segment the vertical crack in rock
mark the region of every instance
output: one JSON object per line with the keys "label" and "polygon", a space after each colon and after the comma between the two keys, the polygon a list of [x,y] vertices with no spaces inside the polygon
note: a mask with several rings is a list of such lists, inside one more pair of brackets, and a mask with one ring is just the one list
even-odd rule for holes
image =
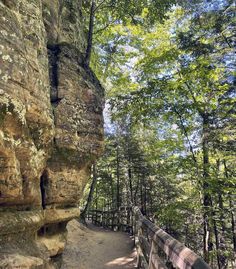
{"label": "vertical crack in rock", "polygon": [[41,199],[41,204],[43,209],[47,208],[46,207],[46,190],[48,186],[48,177],[46,171],[44,171],[40,179],[40,183]]}
{"label": "vertical crack in rock", "polygon": [[59,83],[58,70],[58,63],[60,51],[60,49],[59,45],[55,44],[57,45],[49,45],[47,46],[48,52],[49,71],[50,84],[51,86],[50,90],[50,94],[51,104],[55,107],[58,105],[61,100],[58,95],[58,87]]}

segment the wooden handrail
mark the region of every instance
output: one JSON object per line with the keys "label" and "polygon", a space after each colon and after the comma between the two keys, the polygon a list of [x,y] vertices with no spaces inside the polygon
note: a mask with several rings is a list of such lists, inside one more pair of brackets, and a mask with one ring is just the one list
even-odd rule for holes
{"label": "wooden handrail", "polygon": [[[171,264],[171,268],[188,269],[210,269],[209,265],[200,257],[188,248],[158,227],[153,223],[144,217],[138,207],[134,207],[133,210],[135,221],[136,228],[134,227],[136,242],[138,250],[138,256],[142,251],[142,255],[138,258],[138,268],[158,269],[162,268],[165,269],[170,267],[165,264]],[[150,246],[147,249],[147,243]],[[145,261],[141,260],[145,257]]]}
{"label": "wooden handrail", "polygon": [[135,207],[120,207],[119,210],[115,209],[110,211],[96,210],[90,210],[87,216],[94,224],[115,230],[128,231],[134,235],[137,252],[137,265],[139,269],[166,269],[170,268],[183,269],[210,269],[209,265],[199,256],[163,230],[158,227],[144,216],[143,215],[138,207],[134,206]]}

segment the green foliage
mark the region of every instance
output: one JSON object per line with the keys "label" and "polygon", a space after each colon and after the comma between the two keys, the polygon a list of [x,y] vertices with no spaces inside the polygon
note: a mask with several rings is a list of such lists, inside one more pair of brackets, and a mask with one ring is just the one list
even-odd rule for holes
{"label": "green foliage", "polygon": [[[200,1],[135,1],[135,5],[130,1],[111,1],[104,17],[103,11],[97,15],[97,28],[108,26],[96,35],[92,61],[93,68],[106,87],[111,117],[113,121],[113,127],[107,141],[107,147],[101,163],[100,180],[97,197],[99,206],[105,206],[108,202],[110,208],[115,207],[119,196],[124,205],[131,199],[162,227],[203,256],[203,248],[204,226],[206,222],[209,234],[206,258],[212,257],[210,261],[213,268],[231,268],[233,253],[235,249],[233,225],[235,225],[234,205],[233,198],[235,194],[235,88],[235,62],[233,58],[234,37],[232,33],[234,25],[234,5],[232,1]],[[117,183],[121,191],[117,195]]]}

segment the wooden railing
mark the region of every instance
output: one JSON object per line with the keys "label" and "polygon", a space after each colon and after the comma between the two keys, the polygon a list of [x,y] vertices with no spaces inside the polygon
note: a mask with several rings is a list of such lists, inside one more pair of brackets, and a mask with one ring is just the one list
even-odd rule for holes
{"label": "wooden railing", "polygon": [[91,221],[92,221],[92,223],[98,226],[102,226],[102,227],[111,229],[115,231],[117,230],[132,233],[133,229],[132,223],[133,221],[132,207],[120,207],[119,210],[112,210],[108,211],[104,210],[90,210],[87,215],[87,219]]}
{"label": "wooden railing", "polygon": [[175,268],[184,269],[211,269],[201,258],[188,248],[172,237],[143,216],[138,207],[133,207],[134,225],[134,233],[136,246],[137,250],[138,264],[138,268],[159,269]]}
{"label": "wooden railing", "polygon": [[96,225],[97,225],[109,228],[113,230],[119,230],[131,233],[134,235],[137,252],[137,268],[142,269],[174,269],[172,268],[181,269],[210,269],[209,265],[204,262],[202,258],[197,255],[188,248],[161,229],[145,217],[142,214],[138,207],[122,207],[118,210],[109,211],[91,210],[88,214],[88,219],[92,221]]}

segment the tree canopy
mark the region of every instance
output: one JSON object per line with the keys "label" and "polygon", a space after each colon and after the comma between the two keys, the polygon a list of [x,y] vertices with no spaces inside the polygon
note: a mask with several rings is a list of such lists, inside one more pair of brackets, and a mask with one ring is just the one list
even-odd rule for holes
{"label": "tree canopy", "polygon": [[91,66],[107,89],[107,112],[105,116],[110,123],[106,130],[106,149],[103,157],[97,165],[98,178],[93,206],[104,208],[114,208],[131,201],[140,206],[145,213],[159,225],[199,253],[215,268],[233,268],[236,248],[235,221],[235,160],[235,96],[235,58],[234,54],[235,38],[233,32],[235,25],[235,2],[226,0],[208,1],[203,0],[183,1],[141,1],[111,1],[96,2],[97,11],[94,20],[93,44]]}

